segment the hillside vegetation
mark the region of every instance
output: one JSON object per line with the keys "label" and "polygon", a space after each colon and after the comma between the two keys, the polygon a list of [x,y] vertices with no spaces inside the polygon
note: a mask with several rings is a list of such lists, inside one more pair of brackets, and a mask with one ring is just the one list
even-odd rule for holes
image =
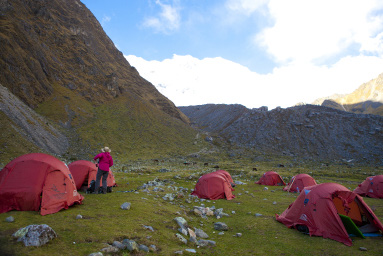
{"label": "hillside vegetation", "polygon": [[13,158],[24,153],[40,151],[72,159],[88,158],[97,152],[101,146],[108,146],[125,158],[152,158],[169,155],[175,152],[193,153],[202,149],[207,145],[202,139],[198,144],[194,139],[198,133],[188,126],[189,119],[180,111],[150,83],[141,77],[135,68],[131,66],[105,33],[97,20],[84,4],[76,0],[54,0],[30,1],[16,0],[0,2],[0,67],[1,103],[8,108],[1,108],[1,122],[6,132],[2,135],[0,143],[6,150],[0,152],[0,161],[3,165]]}

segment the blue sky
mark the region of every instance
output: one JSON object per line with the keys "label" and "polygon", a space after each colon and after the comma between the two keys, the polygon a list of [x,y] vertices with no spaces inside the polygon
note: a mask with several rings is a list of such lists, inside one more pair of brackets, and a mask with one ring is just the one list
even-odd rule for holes
{"label": "blue sky", "polygon": [[99,21],[108,35],[122,52],[127,55],[134,55],[149,60],[163,60],[171,57],[175,54],[180,55],[189,55],[201,59],[208,57],[222,57],[249,67],[252,71],[263,72],[271,71],[275,64],[272,60],[267,58],[267,54],[261,49],[253,45],[252,33],[260,27],[272,22],[265,19],[261,13],[249,18],[244,18],[234,13],[231,21],[227,20],[227,12],[222,8],[224,1],[220,0],[155,1],[145,0],[83,0],[82,2],[89,8]]}
{"label": "blue sky", "polygon": [[99,21],[118,49],[124,54],[131,65],[135,66],[142,76],[155,85],[159,91],[179,106],[213,103],[241,104],[251,108],[265,105],[272,109],[277,106],[288,107],[300,102],[310,103],[315,99],[337,93],[350,93],[363,83],[375,78],[383,71],[383,1],[373,0],[186,0],[82,0]]}

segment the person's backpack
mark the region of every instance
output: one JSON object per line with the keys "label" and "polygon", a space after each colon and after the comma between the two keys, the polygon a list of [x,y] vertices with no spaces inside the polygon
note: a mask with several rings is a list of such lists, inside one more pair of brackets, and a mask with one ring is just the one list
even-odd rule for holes
{"label": "person's backpack", "polygon": [[86,192],[87,193],[93,193],[95,190],[95,180],[92,180],[90,183],[89,187]]}
{"label": "person's backpack", "polygon": [[[86,192],[88,194],[95,192],[95,180],[92,180],[89,186],[89,187]],[[107,187],[107,191],[105,192],[110,193],[112,192],[112,187]],[[103,188],[101,187],[99,187],[99,191],[98,192],[99,194],[103,193]]]}

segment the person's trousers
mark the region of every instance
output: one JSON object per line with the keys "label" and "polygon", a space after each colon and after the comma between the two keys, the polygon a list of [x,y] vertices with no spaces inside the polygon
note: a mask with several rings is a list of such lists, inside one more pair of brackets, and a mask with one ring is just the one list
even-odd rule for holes
{"label": "person's trousers", "polygon": [[103,193],[106,193],[107,191],[107,178],[109,173],[108,171],[104,171],[98,168],[97,175],[96,174],[95,189],[95,193],[98,193],[100,185],[100,181],[102,177],[102,183]]}

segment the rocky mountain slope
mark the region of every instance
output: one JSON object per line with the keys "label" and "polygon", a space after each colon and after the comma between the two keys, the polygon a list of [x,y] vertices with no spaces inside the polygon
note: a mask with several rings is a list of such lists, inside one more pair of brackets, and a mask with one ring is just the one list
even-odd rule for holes
{"label": "rocky mountain slope", "polygon": [[[29,151],[21,146],[25,139],[41,150],[51,153],[66,154],[75,158],[91,154],[102,145],[108,145],[118,151],[123,152],[145,153],[162,150],[171,151],[193,143],[195,132],[187,125],[189,120],[173,103],[157,91],[153,85],[141,77],[135,68],[131,66],[105,33],[97,20],[84,4],[77,0],[42,0],[36,1],[14,0],[2,0],[0,4],[0,80],[2,95],[1,124],[12,123],[3,127],[8,135],[1,138],[0,144],[5,145],[13,139],[20,142],[13,144],[14,148],[6,150],[14,155]],[[49,123],[49,125],[25,128],[27,124]],[[56,137],[59,142],[52,144],[45,133],[50,133],[49,138]],[[31,129],[36,129],[41,132],[31,136]],[[5,154],[0,154],[1,160]]]}
{"label": "rocky mountain slope", "polygon": [[279,108],[269,111],[265,109],[249,109],[240,105],[208,105],[179,107],[189,118],[194,126],[226,139],[230,144],[262,154],[271,154],[285,155],[302,159],[334,160],[359,161],[365,161],[383,164],[383,117],[374,115],[354,114],[326,107],[311,105],[304,105],[283,109]]}
{"label": "rocky mountain slope", "polygon": [[354,113],[374,114],[383,116],[383,73],[376,78],[368,82],[363,84],[357,89],[353,92],[349,94],[343,95],[334,95],[326,98],[322,98],[317,100],[312,104],[315,104],[330,107],[337,109]]}
{"label": "rocky mountain slope", "polygon": [[0,8],[1,35],[0,66],[1,74],[0,83],[30,106],[34,107],[45,100],[54,93],[54,85],[63,86],[81,95],[86,99],[95,103],[104,102],[125,94],[133,95],[152,104],[167,113],[184,121],[188,121],[174,106],[174,104],[158,92],[154,86],[139,75],[135,68],[131,66],[105,33],[97,20],[89,10],[78,0],[53,0],[31,1],[16,0],[14,1],[2,1]]}

